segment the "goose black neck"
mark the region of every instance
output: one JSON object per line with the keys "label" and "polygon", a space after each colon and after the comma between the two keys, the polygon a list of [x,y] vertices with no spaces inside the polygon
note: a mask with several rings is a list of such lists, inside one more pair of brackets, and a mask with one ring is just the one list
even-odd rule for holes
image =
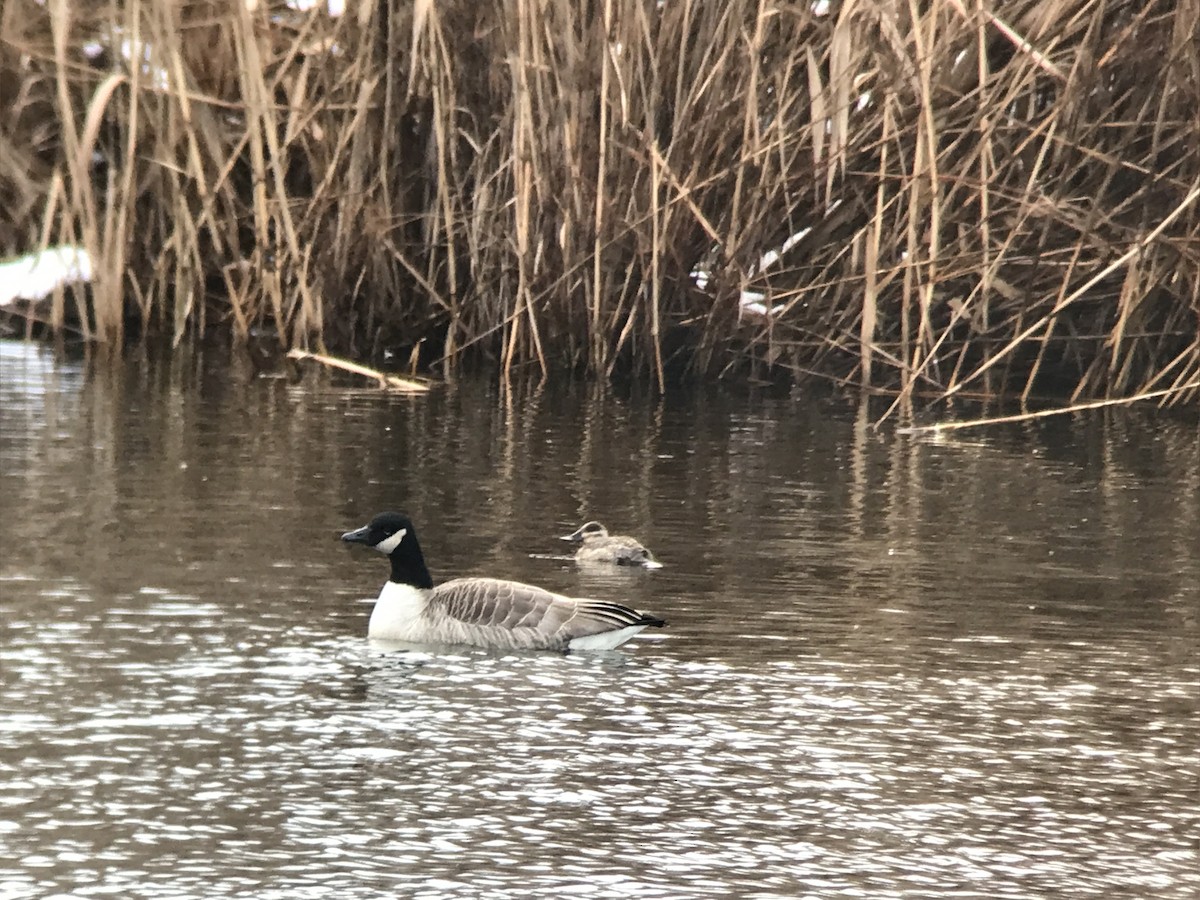
{"label": "goose black neck", "polygon": [[411,531],[389,555],[391,566],[390,581],[423,589],[429,589],[433,587],[432,579],[426,566],[420,546],[415,534]]}

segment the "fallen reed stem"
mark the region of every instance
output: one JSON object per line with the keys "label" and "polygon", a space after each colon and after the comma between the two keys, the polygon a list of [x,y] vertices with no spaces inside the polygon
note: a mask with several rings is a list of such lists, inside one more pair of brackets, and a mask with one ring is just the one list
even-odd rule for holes
{"label": "fallen reed stem", "polygon": [[383,372],[351,361],[331,356],[295,349],[287,352],[287,358],[296,361],[315,361],[327,367],[334,368],[377,381],[381,388],[406,392],[423,393],[431,389],[429,384]]}
{"label": "fallen reed stem", "polygon": [[1200,391],[1200,380],[1180,386],[1142,393],[1134,396],[1072,404],[1068,406],[1017,414],[969,420],[942,422],[929,425],[919,425],[905,426],[897,429],[897,433],[910,434],[933,432],[946,432],[1033,420],[1106,407],[1131,405],[1138,402],[1184,395],[1189,392]]}

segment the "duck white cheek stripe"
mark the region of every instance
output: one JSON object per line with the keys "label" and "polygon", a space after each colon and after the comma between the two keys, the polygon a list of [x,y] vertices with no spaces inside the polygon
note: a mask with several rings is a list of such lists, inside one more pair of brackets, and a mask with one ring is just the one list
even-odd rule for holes
{"label": "duck white cheek stripe", "polygon": [[375,549],[385,554],[389,554],[396,548],[407,533],[407,529],[402,528],[389,537],[375,545]]}

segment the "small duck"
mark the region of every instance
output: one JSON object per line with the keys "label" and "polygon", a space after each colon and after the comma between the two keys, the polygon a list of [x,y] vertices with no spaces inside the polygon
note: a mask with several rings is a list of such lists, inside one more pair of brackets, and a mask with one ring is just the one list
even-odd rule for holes
{"label": "small duck", "polygon": [[582,544],[575,556],[576,562],[592,562],[651,568],[661,568],[661,563],[657,562],[650,551],[634,538],[620,535],[610,535],[605,527],[597,521],[588,521],[572,534],[561,536],[563,540]]}
{"label": "small duck", "polygon": [[361,528],[342,534],[341,541],[366,545],[390,557],[391,575],[378,597],[369,621],[368,637],[379,640],[429,644],[463,644],[492,649],[608,650],[619,646],[648,627],[663,627],[666,621],[617,603],[572,598],[518,582],[486,578],[461,578],[435,586],[427,569],[412,521],[400,512],[383,512]]}

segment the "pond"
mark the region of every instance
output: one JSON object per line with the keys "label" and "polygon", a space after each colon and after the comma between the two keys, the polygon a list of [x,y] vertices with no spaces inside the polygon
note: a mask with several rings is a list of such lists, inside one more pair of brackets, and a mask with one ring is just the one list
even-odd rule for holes
{"label": "pond", "polygon": [[[798,392],[678,388],[663,397],[581,383],[512,389],[471,378],[421,396],[388,395],[316,372],[298,380],[260,376],[211,354],[84,365],[16,341],[0,345],[0,897],[562,897],[1195,897],[1200,891],[1200,438],[1195,419],[1144,410],[1088,414],[934,440],[870,426],[878,410]],[[482,573],[629,604],[670,621],[613,652],[573,654],[375,647],[364,637],[372,601],[387,576],[386,560],[336,537],[393,507],[413,517],[435,579]],[[657,570],[578,568],[559,537],[591,517],[642,539],[665,565]]]}

